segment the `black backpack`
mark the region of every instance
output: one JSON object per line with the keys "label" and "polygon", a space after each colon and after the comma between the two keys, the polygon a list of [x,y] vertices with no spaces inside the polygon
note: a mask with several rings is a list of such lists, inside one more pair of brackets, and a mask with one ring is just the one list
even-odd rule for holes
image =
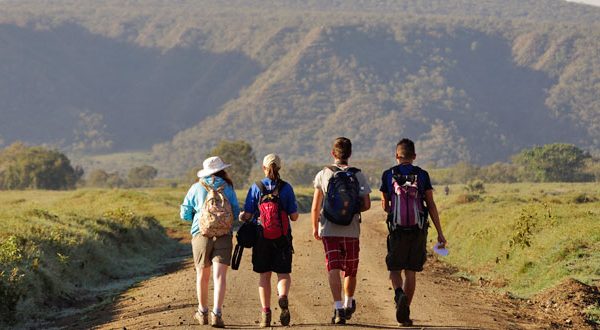
{"label": "black backpack", "polygon": [[360,169],[350,167],[346,169],[341,169],[335,166],[328,166],[325,168],[335,172],[329,180],[327,188],[327,192],[323,204],[323,214],[327,220],[339,225],[348,225],[352,222],[354,215],[360,213],[360,198],[359,194],[360,188],[356,173],[360,172]]}

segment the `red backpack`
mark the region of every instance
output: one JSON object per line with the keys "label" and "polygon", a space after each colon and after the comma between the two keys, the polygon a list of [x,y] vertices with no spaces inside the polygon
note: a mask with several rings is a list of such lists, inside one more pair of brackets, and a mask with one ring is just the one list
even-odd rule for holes
{"label": "red backpack", "polygon": [[260,190],[261,194],[258,206],[259,208],[259,218],[263,231],[263,237],[267,239],[277,239],[283,236],[287,236],[289,232],[289,226],[288,215],[282,208],[280,202],[279,193],[285,182],[280,179],[272,191],[269,191],[261,181],[256,182],[256,184]]}

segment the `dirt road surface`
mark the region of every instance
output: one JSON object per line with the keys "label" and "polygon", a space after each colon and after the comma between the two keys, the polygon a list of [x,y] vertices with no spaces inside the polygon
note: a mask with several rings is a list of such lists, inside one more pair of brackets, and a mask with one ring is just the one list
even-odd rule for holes
{"label": "dirt road surface", "polygon": [[[535,329],[540,328],[505,297],[488,291],[452,275],[447,267],[433,257],[427,262],[425,271],[418,275],[416,293],[411,309],[414,327],[424,329]],[[113,304],[70,320],[68,328],[123,329],[179,329],[210,328],[196,324],[192,316],[197,305],[195,290],[195,273],[190,257],[157,276],[140,283],[120,295]],[[375,210],[365,213],[363,217],[357,291],[355,295],[357,311],[345,327],[373,329],[391,329],[400,327],[394,317],[393,294],[385,266],[385,241],[387,232],[382,211]],[[313,239],[309,215],[303,215],[293,225],[295,254],[293,262],[292,285],[290,295],[291,327],[306,329],[327,329],[340,328],[330,324],[333,303],[327,282],[322,243]],[[260,308],[257,285],[259,276],[251,271],[251,251],[246,248],[239,271],[228,271],[228,285],[223,314],[228,329],[258,328]],[[278,321],[279,309],[274,307],[274,328],[282,328]],[[278,305],[275,295],[272,299],[272,306]],[[212,303],[212,291],[208,298]]]}

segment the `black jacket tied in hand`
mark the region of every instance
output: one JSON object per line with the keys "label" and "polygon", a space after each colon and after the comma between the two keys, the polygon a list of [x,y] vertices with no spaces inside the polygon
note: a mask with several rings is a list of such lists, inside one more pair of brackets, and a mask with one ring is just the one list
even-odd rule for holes
{"label": "black jacket tied in hand", "polygon": [[232,257],[232,269],[237,270],[241,261],[242,256],[244,248],[251,248],[255,245],[258,238],[259,232],[259,225],[253,222],[249,221],[242,224],[238,230],[236,236],[237,244],[234,250]]}

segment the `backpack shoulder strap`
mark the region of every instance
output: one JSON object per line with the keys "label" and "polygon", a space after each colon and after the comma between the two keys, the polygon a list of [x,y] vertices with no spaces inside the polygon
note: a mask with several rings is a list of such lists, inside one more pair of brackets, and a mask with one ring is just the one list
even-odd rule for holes
{"label": "backpack shoulder strap", "polygon": [[199,181],[204,188],[208,191],[215,190],[214,188],[205,182],[201,179]]}
{"label": "backpack shoulder strap", "polygon": [[266,187],[261,180],[255,182],[256,185],[259,189],[261,193],[261,195],[263,195],[267,194],[267,190]]}
{"label": "backpack shoulder strap", "polygon": [[361,169],[354,167],[349,167],[345,170],[354,174],[355,174],[362,171],[361,170]]}
{"label": "backpack shoulder strap", "polygon": [[333,172],[335,173],[341,170],[336,166],[330,165],[329,166],[325,166],[324,169],[328,169]]}
{"label": "backpack shoulder strap", "polygon": [[284,181],[280,179],[279,178],[278,182],[272,192],[272,194],[278,196],[280,192],[287,183],[287,182]]}

